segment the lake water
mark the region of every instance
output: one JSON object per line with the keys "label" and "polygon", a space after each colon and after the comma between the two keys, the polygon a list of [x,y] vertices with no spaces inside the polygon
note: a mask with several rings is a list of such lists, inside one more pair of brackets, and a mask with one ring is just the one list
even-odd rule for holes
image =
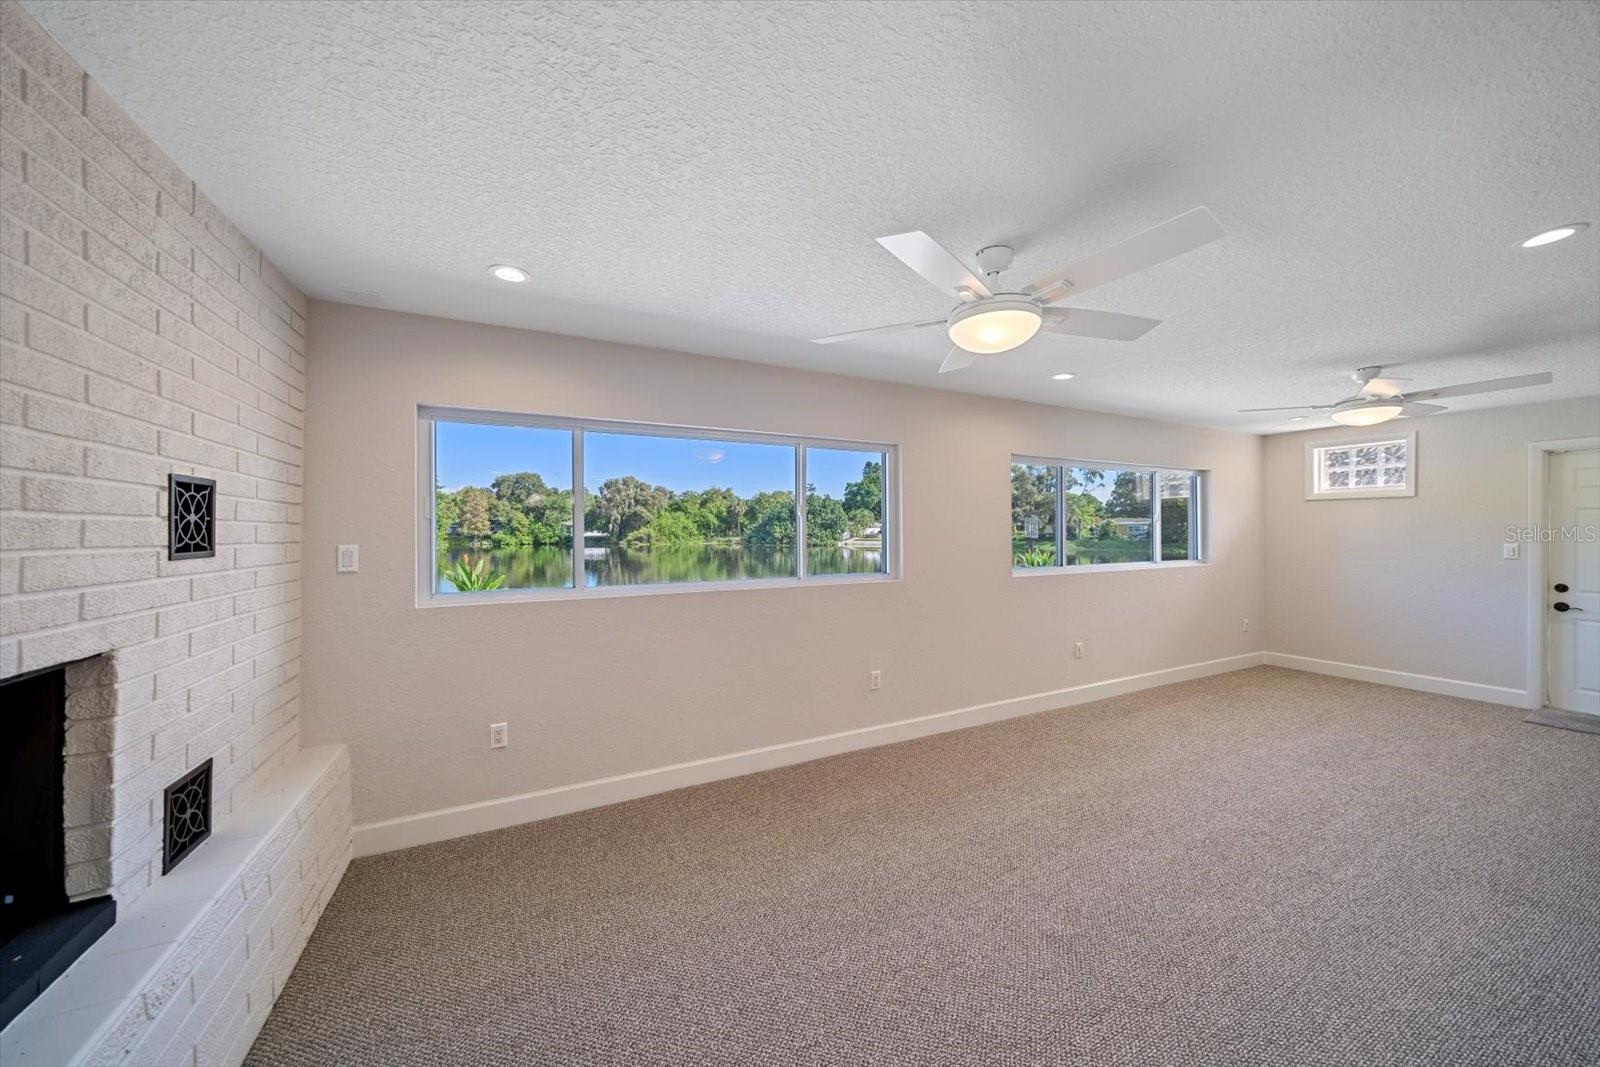
{"label": "lake water", "polygon": [[[585,584],[590,587],[736,580],[795,576],[795,548],[709,544],[638,550],[590,547],[584,561]],[[438,554],[441,569],[468,557],[476,561],[486,556],[493,571],[507,576],[503,589],[571,587],[572,581],[572,554],[569,548],[548,546],[506,550],[484,550],[462,547],[447,547]],[[808,554],[808,573],[815,575],[873,573],[884,570],[881,545],[812,547]],[[453,585],[439,577],[438,592],[456,592]]]}
{"label": "lake water", "polygon": [[[1065,548],[1066,566],[1074,566],[1150,561],[1153,546],[1147,541],[1118,540],[1082,542],[1067,542]],[[1054,545],[1049,542],[1013,544],[1013,554],[1030,549],[1044,552],[1050,563],[1036,563],[1031,566],[1053,566]],[[1181,546],[1164,546],[1164,559],[1181,558],[1185,554]],[[1014,562],[1014,566],[1028,566]]]}

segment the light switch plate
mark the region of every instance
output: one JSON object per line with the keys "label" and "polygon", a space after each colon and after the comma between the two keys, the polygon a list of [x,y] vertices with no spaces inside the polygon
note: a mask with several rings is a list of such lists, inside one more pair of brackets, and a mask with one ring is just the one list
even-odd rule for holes
{"label": "light switch plate", "polygon": [[359,546],[352,544],[338,545],[337,552],[337,573],[353,573],[359,570]]}
{"label": "light switch plate", "polygon": [[1502,558],[1506,560],[1515,560],[1520,558],[1520,545],[1514,542],[1502,544]]}

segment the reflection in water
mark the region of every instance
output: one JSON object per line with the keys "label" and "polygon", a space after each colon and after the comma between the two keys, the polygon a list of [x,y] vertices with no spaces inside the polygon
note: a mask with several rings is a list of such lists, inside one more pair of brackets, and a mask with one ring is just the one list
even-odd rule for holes
{"label": "reflection in water", "polygon": [[1134,542],[1122,540],[1111,540],[1103,542],[1069,542],[1066,548],[1066,566],[1150,561],[1152,550],[1149,542]]}
{"label": "reflection in water", "polygon": [[[1075,542],[1069,540],[1065,546],[1065,567],[1151,561],[1152,547],[1149,541],[1135,541],[1123,539],[1109,539],[1102,541]],[[1013,566],[1020,569],[1056,566],[1054,543],[1013,540]],[[1164,560],[1181,559],[1187,557],[1183,545],[1173,549],[1170,545],[1164,548]]]}
{"label": "reflection in water", "polygon": [[[794,547],[704,544],[636,550],[615,547],[587,549],[584,565],[585,585],[590,587],[792,577],[796,574]],[[458,546],[441,549],[438,562],[440,570],[468,557],[475,559],[487,557],[492,570],[506,576],[503,589],[568,588],[572,583],[572,549],[554,546],[499,550],[484,550]],[[808,573],[818,575],[876,573],[884,570],[881,546],[813,546],[807,556]],[[437,592],[455,593],[454,585],[438,577]]]}

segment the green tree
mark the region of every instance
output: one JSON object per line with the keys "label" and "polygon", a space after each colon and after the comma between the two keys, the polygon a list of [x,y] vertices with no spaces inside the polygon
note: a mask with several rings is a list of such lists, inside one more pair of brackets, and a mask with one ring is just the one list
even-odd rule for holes
{"label": "green tree", "polygon": [[521,472],[496,476],[489,491],[475,486],[460,490],[461,494],[487,494],[491,536],[496,546],[503,549],[566,543],[572,518],[572,496],[570,490],[552,490],[536,472]]}
{"label": "green tree", "polygon": [[766,546],[794,544],[795,539],[794,496],[791,491],[760,492],[748,501],[744,539],[749,544]]}
{"label": "green tree", "polygon": [[1073,540],[1089,535],[1099,523],[1102,513],[1102,506],[1099,500],[1087,493],[1069,493],[1064,499],[1064,507],[1068,534]]}
{"label": "green tree", "polygon": [[459,501],[456,493],[446,491],[440,486],[436,486],[435,516],[436,522],[436,536],[441,541],[447,540],[459,519]]}
{"label": "green tree", "polygon": [[552,492],[540,475],[534,472],[519,472],[511,474],[502,474],[495,477],[490,486],[497,500],[503,501],[522,509],[539,503]]}
{"label": "green tree", "polygon": [[682,494],[679,499],[693,505],[685,510],[693,516],[702,534],[707,538],[738,538],[742,533],[746,502],[740,499],[731,488],[712,487],[699,492]]}
{"label": "green tree", "polygon": [[492,531],[491,506],[494,498],[488,490],[478,487],[468,486],[459,491],[459,513],[458,528],[461,535],[476,539],[488,537]]}
{"label": "green tree", "polygon": [[672,498],[671,492],[663,486],[652,486],[633,476],[629,475],[605,481],[595,495],[591,512],[600,518],[606,531],[615,543],[621,543],[634,531],[646,525],[664,509]]}
{"label": "green tree", "polygon": [[1070,491],[1082,488],[1092,488],[1103,484],[1105,477],[1105,471],[1099,469],[1066,467],[1062,469],[1064,476],[1063,492]]}
{"label": "green tree", "polygon": [[881,461],[869,461],[863,466],[862,479],[845,484],[843,506],[848,514],[865,510],[876,518],[881,519],[881,510],[883,495],[883,470]]}
{"label": "green tree", "polygon": [[646,525],[635,530],[628,535],[625,544],[631,548],[641,548],[690,545],[701,542],[704,536],[692,518],[681,510],[666,510],[659,514]]}
{"label": "green tree", "polygon": [[1117,474],[1106,507],[1107,514],[1118,517],[1148,517],[1150,513],[1150,476],[1143,473],[1124,471]]}
{"label": "green tree", "polygon": [[816,494],[808,485],[806,516],[807,538],[808,545],[836,545],[843,539],[847,529],[847,518],[845,510],[840,501],[830,496]]}
{"label": "green tree", "polygon": [[1190,533],[1189,526],[1189,498],[1185,496],[1166,498],[1161,501],[1161,540],[1163,560],[1187,559]]}
{"label": "green tree", "polygon": [[1013,464],[1011,470],[1012,492],[1012,521],[1014,536],[1022,537],[1032,521],[1040,536],[1053,538],[1055,508],[1056,468],[1043,465]]}
{"label": "green tree", "polygon": [[879,520],[871,512],[864,510],[856,510],[848,514],[848,528],[850,536],[857,539],[865,537],[868,528],[879,524]]}

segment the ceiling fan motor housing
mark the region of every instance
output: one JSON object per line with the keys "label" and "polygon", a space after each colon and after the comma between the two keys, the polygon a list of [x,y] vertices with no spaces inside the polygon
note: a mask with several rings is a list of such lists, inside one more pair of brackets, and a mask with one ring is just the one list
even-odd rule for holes
{"label": "ceiling fan motor housing", "polygon": [[1008,269],[1011,265],[1013,258],[1013,250],[1010,246],[1000,245],[991,245],[979,250],[974,256],[984,276],[991,278]]}

